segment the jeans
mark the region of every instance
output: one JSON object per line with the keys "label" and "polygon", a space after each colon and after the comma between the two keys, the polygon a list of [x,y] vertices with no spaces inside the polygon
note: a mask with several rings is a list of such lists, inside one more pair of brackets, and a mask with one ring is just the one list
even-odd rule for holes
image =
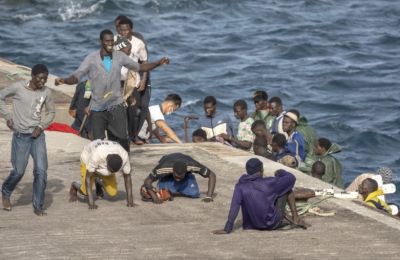
{"label": "jeans", "polygon": [[199,188],[194,175],[192,173],[188,173],[183,180],[179,181],[180,182],[176,181],[175,180],[172,175],[163,178],[159,181],[158,185],[159,189],[168,189],[172,195],[179,194],[187,197],[196,198],[200,197],[200,195]]}
{"label": "jeans", "polygon": [[17,185],[24,175],[30,154],[32,156],[34,163],[33,173],[34,177],[33,186],[33,196],[32,201],[34,210],[35,209],[43,210],[44,205],[45,191],[47,180],[47,172],[48,166],[46,145],[45,138],[45,134],[41,133],[37,138],[33,138],[31,134],[25,134],[14,132],[12,140],[11,155],[11,161],[13,169],[11,171],[9,176],[7,177],[2,186],[2,195],[7,198],[9,198]]}

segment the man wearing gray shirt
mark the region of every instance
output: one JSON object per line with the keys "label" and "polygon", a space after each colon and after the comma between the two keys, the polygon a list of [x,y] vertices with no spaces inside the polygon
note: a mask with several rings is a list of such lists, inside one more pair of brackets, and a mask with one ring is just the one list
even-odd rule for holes
{"label": "man wearing gray shirt", "polygon": [[113,33],[109,30],[103,30],[100,34],[101,49],[90,54],[86,57],[78,69],[67,78],[55,79],[55,85],[64,84],[72,85],[78,83],[86,74],[91,82],[92,94],[91,101],[89,105],[93,132],[93,139],[104,139],[106,129],[109,140],[120,142],[122,147],[129,152],[129,141],[127,129],[127,120],[125,106],[121,90],[121,68],[125,67],[134,71],[145,72],[149,71],[161,65],[170,63],[168,58],[163,58],[156,62],[152,63],[140,64],[132,60],[126,54],[113,50],[114,40]]}
{"label": "man wearing gray shirt", "polygon": [[[6,88],[0,91],[0,114],[7,120],[7,125],[13,132],[11,151],[11,161],[13,169],[2,185],[2,201],[4,210],[11,211],[11,206],[10,197],[16,186],[23,176],[29,159],[30,154],[34,162],[33,176],[34,174],[33,191],[33,203],[34,213],[39,216],[45,215],[44,208],[44,203],[45,191],[47,180],[47,170],[48,166],[45,136],[43,130],[47,128],[53,120],[55,116],[55,108],[50,89],[45,86],[48,75],[48,70],[46,66],[42,64],[37,64],[32,69],[30,82],[23,81],[17,82]],[[13,109],[12,113],[7,109],[5,101],[7,97],[12,97],[13,103]],[[47,114],[42,119],[42,110],[45,105]]]}

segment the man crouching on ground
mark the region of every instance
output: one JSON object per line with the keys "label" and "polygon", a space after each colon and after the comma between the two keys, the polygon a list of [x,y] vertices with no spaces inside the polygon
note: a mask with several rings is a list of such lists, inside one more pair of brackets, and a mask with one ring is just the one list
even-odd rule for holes
{"label": "man crouching on ground", "polygon": [[263,163],[255,157],[247,161],[246,166],[247,174],[242,175],[235,186],[228,219],[223,230],[217,230],[212,233],[217,234],[227,234],[232,232],[235,220],[239,212],[240,207],[242,208],[243,222],[243,229],[274,230],[283,226],[282,223],[285,218],[285,208],[286,202],[288,202],[293,218],[288,220],[295,226],[305,228],[305,222],[298,216],[295,205],[295,198],[292,190],[294,186],[296,179],[294,175],[284,170],[279,170],[275,172],[275,177],[271,177],[263,178]]}
{"label": "man crouching on ground", "polygon": [[213,196],[216,180],[216,175],[208,168],[187,155],[180,153],[171,153],[173,154],[166,155],[161,158],[158,165],[153,170],[145,180],[141,190],[142,199],[145,201],[152,201],[158,205],[164,201],[156,194],[156,190],[153,188],[152,183],[159,180],[158,186],[159,190],[167,190],[173,196],[183,196],[192,198],[196,198],[200,197],[199,187],[193,174],[198,174],[205,178],[209,178],[208,185],[208,189],[206,197],[202,200],[205,202],[209,202],[213,201]]}
{"label": "man crouching on ground", "polygon": [[101,193],[103,188],[110,197],[117,195],[117,182],[115,173],[122,171],[124,178],[125,186],[127,197],[127,207],[135,207],[132,192],[131,168],[127,151],[122,146],[116,142],[109,141],[105,141],[98,139],[86,145],[81,155],[81,183],[77,182],[72,182],[70,190],[70,202],[73,202],[77,200],[77,192],[87,196],[88,199],[89,209],[97,209],[98,205],[95,205],[92,192],[94,182],[96,177],[102,181],[96,183],[96,190]]}

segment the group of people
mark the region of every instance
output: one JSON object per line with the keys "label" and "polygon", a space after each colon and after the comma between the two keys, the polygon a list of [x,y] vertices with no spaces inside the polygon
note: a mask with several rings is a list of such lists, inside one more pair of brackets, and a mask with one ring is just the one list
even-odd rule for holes
{"label": "group of people", "polygon": [[[162,142],[183,142],[169,126],[164,117],[180,108],[182,100],[178,94],[169,94],[160,105],[149,106],[150,94],[150,71],[159,66],[170,63],[167,57],[154,62],[148,62],[146,45],[141,35],[134,32],[132,20],[124,16],[118,16],[115,21],[118,35],[109,30],[100,31],[101,48],[87,56],[77,70],[67,77],[55,79],[55,85],[79,83],[69,113],[76,119],[72,126],[79,130],[80,134],[93,141],[85,146],[80,158],[81,181],[72,182],[70,190],[70,202],[77,201],[79,194],[87,199],[89,209],[96,209],[94,189],[97,197],[114,196],[118,193],[116,173],[121,172],[124,180],[128,207],[134,207],[129,151],[131,143],[142,144],[148,141],[153,134]],[[192,133],[192,142],[216,141],[249,151],[303,171],[339,187],[343,187],[341,165],[333,155],[340,151],[340,147],[325,138],[316,139],[315,132],[296,109],[285,111],[280,97],[269,98],[265,91],[256,91],[253,96],[256,111],[249,117],[246,100],[237,100],[233,106],[234,115],[240,121],[236,135],[228,115],[218,112],[216,98],[208,95],[204,100],[204,114],[195,118],[199,128]],[[48,164],[44,131],[54,119],[55,107],[51,92],[45,85],[49,72],[44,64],[36,64],[32,69],[30,81],[17,82],[0,91],[0,114],[6,119],[7,125],[13,132],[11,154],[12,170],[1,187],[3,210],[12,211],[10,196],[24,174],[30,154],[34,160],[33,205],[34,213],[39,216],[45,215],[44,203]],[[241,206],[243,218],[243,229],[273,230],[284,226],[285,218],[292,225],[306,229],[306,224],[297,214],[293,189],[296,179],[294,175],[284,170],[278,170],[273,177],[263,177],[263,164],[259,159],[253,158],[246,162],[246,174],[242,175],[235,187],[228,219],[224,229],[215,231],[215,234],[232,233],[234,221]],[[141,186],[140,193],[142,200],[159,204],[178,196],[199,198],[200,194],[195,174],[208,179],[208,190],[203,202],[212,202],[216,183],[216,173],[186,154],[174,153],[163,156]],[[369,178],[365,178],[357,188],[370,206],[386,208],[379,199],[374,198],[380,194],[378,186]],[[9,112],[4,101],[9,97],[13,97],[13,111]],[[290,206],[291,218],[285,214],[285,204]],[[152,186],[157,181],[157,187]]]}

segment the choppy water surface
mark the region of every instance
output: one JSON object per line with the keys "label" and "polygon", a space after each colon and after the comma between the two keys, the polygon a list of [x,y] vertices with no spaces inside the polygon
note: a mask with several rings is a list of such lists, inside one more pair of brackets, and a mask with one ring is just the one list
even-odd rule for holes
{"label": "choppy water surface", "polygon": [[[77,68],[85,55],[99,48],[98,35],[101,30],[107,28],[113,29],[113,19],[120,13],[133,18],[135,29],[144,35],[148,44],[151,61],[167,54],[171,59],[171,64],[152,73],[153,90],[152,103],[160,102],[167,93],[178,92],[183,98],[185,106],[176,114],[169,117],[174,127],[182,137],[183,116],[189,113],[202,113],[202,98],[212,93],[219,100],[218,109],[233,116],[231,107],[235,99],[246,98],[252,111],[254,107],[250,100],[252,91],[259,89],[267,90],[270,96],[280,96],[283,100],[285,108],[296,108],[308,118],[320,137],[327,137],[343,147],[343,152],[338,156],[344,167],[344,176],[347,184],[359,173],[376,170],[380,166],[390,166],[396,174],[394,180],[399,181],[400,165],[399,146],[400,106],[399,84],[400,42],[400,1],[330,0],[266,1],[212,0],[138,0],[128,1],[106,0],[71,0],[67,1],[57,0],[2,0],[0,4],[0,57],[29,66],[39,62],[48,64],[52,73],[65,76]],[[397,196],[390,196],[391,201],[400,201]]]}

